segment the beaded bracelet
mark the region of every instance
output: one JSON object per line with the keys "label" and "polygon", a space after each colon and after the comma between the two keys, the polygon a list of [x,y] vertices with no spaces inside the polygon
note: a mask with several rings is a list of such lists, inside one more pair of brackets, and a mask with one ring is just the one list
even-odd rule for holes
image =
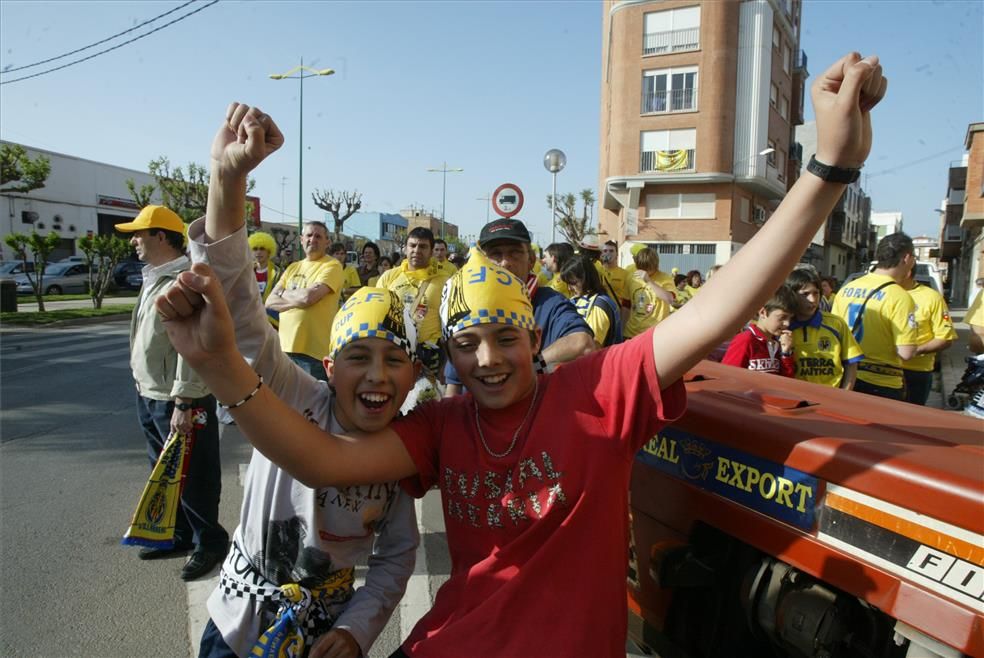
{"label": "beaded bracelet", "polygon": [[223,409],[229,410],[237,408],[242,406],[257,395],[263,384],[263,380],[262,375],[258,375],[259,379],[258,383],[254,389],[248,395],[238,402],[228,405],[218,402],[218,406]]}

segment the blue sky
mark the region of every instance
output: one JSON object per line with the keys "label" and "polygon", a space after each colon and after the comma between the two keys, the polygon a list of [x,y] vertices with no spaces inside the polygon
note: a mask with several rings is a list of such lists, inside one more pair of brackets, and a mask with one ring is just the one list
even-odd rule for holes
{"label": "blue sky", "polygon": [[[275,117],[287,136],[287,145],[255,172],[265,220],[296,217],[298,172],[298,81],[272,81],[267,74],[287,71],[299,62],[337,69],[334,76],[304,81],[304,215],[310,218],[322,214],[309,199],[312,187],[361,190],[365,209],[394,213],[413,203],[440,212],[442,175],[426,171],[443,163],[466,171],[447,175],[447,216],[467,234],[477,233],[486,216],[486,197],[501,182],[515,182],[524,190],[527,205],[521,214],[544,244],[548,241],[550,176],[541,165],[544,152],[555,147],[566,151],[569,165],[558,177],[559,192],[598,188],[601,5],[596,2],[241,2],[227,0],[132,44],[73,67],[31,80],[0,86],[0,135],[4,139],[138,170],[161,154],[176,164],[207,161],[209,142],[231,99],[256,104]],[[815,0],[804,3],[802,44],[813,76],[849,49],[882,55],[891,83],[889,99],[876,110],[876,143],[866,169],[875,210],[903,210],[908,232],[937,234],[938,216],[932,212],[946,192],[946,165],[961,157],[967,124],[984,119],[984,5],[980,2],[839,2]],[[23,65],[90,44],[182,4],[178,2],[4,2],[0,2],[0,68]],[[155,25],[195,8],[195,4]]]}

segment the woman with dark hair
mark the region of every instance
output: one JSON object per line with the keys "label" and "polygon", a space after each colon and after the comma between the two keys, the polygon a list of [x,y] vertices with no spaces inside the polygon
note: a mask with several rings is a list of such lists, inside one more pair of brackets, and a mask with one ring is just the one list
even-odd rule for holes
{"label": "woman with dark hair", "polygon": [[621,318],[618,305],[610,297],[592,260],[588,256],[578,255],[567,260],[560,271],[559,277],[571,291],[571,301],[594,333],[595,340],[599,347],[605,347],[622,342]]}
{"label": "woman with dark hair", "polygon": [[688,295],[688,298],[692,298],[703,284],[703,278],[699,270],[691,270],[686,275],[686,287]]}
{"label": "woman with dark hair", "polygon": [[574,256],[574,248],[568,243],[563,243],[553,243],[547,246],[544,252],[543,261],[543,265],[546,270],[552,274],[548,287],[552,288],[566,297],[571,299],[572,293],[561,278],[560,273],[563,267],[568,260]]}
{"label": "woman with dark hair", "polygon": [[362,246],[361,262],[357,270],[358,275],[362,286],[370,285],[369,281],[374,278],[378,277],[381,273],[378,269],[378,265],[380,258],[380,251],[378,246],[373,242],[369,241]]}

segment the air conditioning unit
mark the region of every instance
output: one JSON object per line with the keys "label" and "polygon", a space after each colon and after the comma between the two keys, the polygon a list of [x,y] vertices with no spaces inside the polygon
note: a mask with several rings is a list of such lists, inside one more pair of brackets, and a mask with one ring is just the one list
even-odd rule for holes
{"label": "air conditioning unit", "polygon": [[753,210],[752,216],[752,220],[755,224],[762,225],[766,220],[766,212],[763,208],[757,207]]}
{"label": "air conditioning unit", "polygon": [[39,218],[38,212],[25,210],[21,212],[21,222],[28,224],[34,224]]}

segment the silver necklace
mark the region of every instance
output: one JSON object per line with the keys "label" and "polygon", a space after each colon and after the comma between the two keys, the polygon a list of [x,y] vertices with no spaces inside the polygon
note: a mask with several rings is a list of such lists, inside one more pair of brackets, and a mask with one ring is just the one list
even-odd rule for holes
{"label": "silver necklace", "polygon": [[477,401],[474,401],[475,415],[475,420],[481,442],[484,448],[489,455],[495,458],[502,458],[508,456],[514,448],[517,442],[520,433],[530,416],[534,407],[538,393],[538,378],[534,377],[534,390],[530,405],[522,421],[513,434],[511,442],[508,448],[503,453],[498,453],[492,450],[488,445],[482,431]]}

